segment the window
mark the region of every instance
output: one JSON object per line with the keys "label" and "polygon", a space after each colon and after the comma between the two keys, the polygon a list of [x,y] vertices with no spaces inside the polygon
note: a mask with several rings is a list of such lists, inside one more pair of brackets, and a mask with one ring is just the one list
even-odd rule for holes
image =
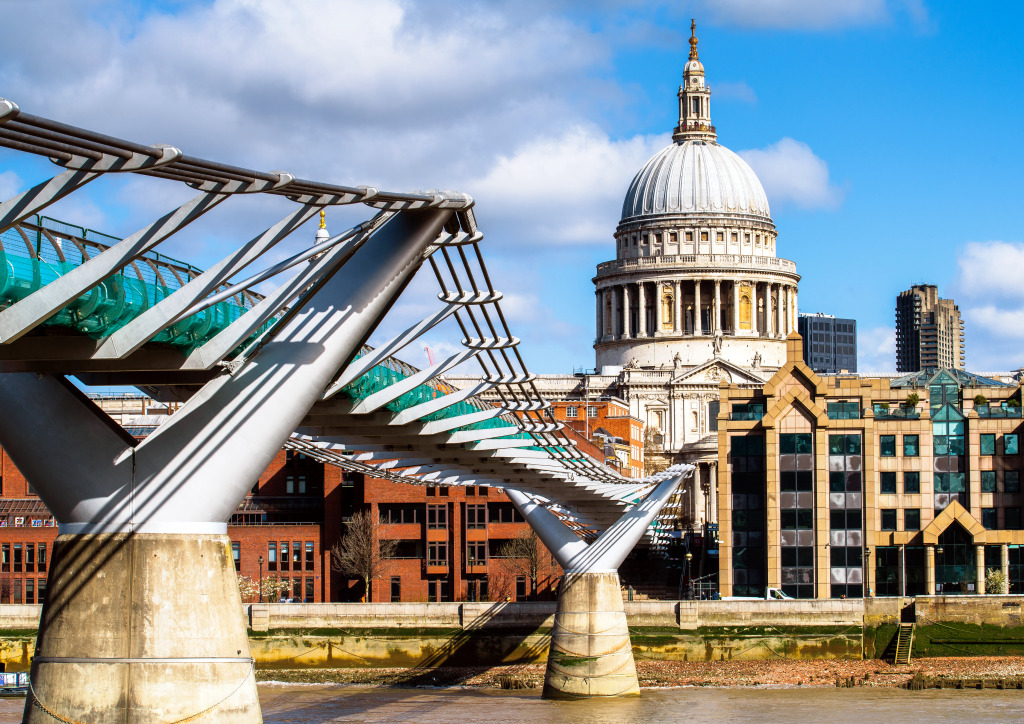
{"label": "window", "polygon": [[915,435],[903,435],[903,455],[907,457],[915,457],[919,456],[919,435],[913,434]]}
{"label": "window", "polygon": [[[232,550],[232,556],[234,563],[235,570],[238,571],[240,570],[240,542],[232,542],[231,546]],[[16,556],[19,552],[16,550]],[[16,549],[20,547],[16,545]]]}
{"label": "window", "polygon": [[719,243],[724,241],[724,232],[720,231],[716,232],[716,239]]}
{"label": "window", "polygon": [[486,505],[466,505],[466,525],[467,529],[480,529],[486,527]]}
{"label": "window", "polygon": [[302,578],[295,577],[297,578],[293,578],[292,593],[292,601],[297,602],[301,602],[302,590]]}
{"label": "window", "polygon": [[25,583],[25,603],[30,604],[34,603],[34,580],[31,578],[26,578]]}
{"label": "window", "polygon": [[378,510],[381,524],[399,524],[422,523],[425,513],[422,505],[410,504],[380,504]]}
{"label": "window", "polygon": [[574,418],[578,417],[578,406],[567,406],[566,411],[566,416],[570,418]]}
{"label": "window", "polygon": [[1021,528],[1020,508],[1012,507],[1004,508],[1004,518],[1005,528],[1015,530]]}
{"label": "window", "polygon": [[701,234],[701,241],[707,242],[709,239],[709,233],[706,231],[702,231]]}
{"label": "window", "polygon": [[981,471],[981,492],[995,492],[996,486],[996,475],[995,471]]}
{"label": "window", "polygon": [[516,576],[516,600],[518,601],[526,599],[527,595],[526,576]]}
{"label": "window", "polygon": [[433,566],[447,566],[447,543],[442,541],[428,541],[428,551],[427,564]]}
{"label": "window", "polygon": [[37,593],[38,603],[45,603],[46,601],[47,579],[43,578],[39,578],[37,581]]}
{"label": "window", "polygon": [[896,472],[880,472],[880,494],[896,494]]}
{"label": "window", "polygon": [[904,531],[915,531],[920,530],[920,509],[904,509]]}
{"label": "window", "polygon": [[896,509],[881,509],[881,530],[886,531],[896,531]]}
{"label": "window", "polygon": [[427,505],[427,520],[429,529],[443,529],[447,528],[447,505]]}
{"label": "window", "polygon": [[1008,470],[1004,472],[1004,492],[1011,493],[1019,492],[1019,472]]}
{"label": "window", "polygon": [[30,543],[25,546],[25,571],[29,573],[35,573],[35,546]]}
{"label": "window", "polygon": [[[38,572],[45,573],[47,569],[47,547],[46,543],[40,543],[38,546],[38,556],[37,560],[38,566]],[[44,589],[40,589],[41,592]]]}
{"label": "window", "polygon": [[302,570],[302,546],[301,542],[296,541],[292,543],[292,570],[297,571]]}
{"label": "window", "polygon": [[305,569],[308,571],[313,571],[315,566],[314,551],[314,543],[308,540],[305,544]]}
{"label": "window", "polygon": [[277,543],[272,541],[268,543],[267,570],[270,571],[277,571]]}
{"label": "window", "polygon": [[894,457],[896,454],[895,435],[881,435],[879,439],[879,454],[883,457]]}
{"label": "window", "polygon": [[401,602],[401,577],[391,577],[390,582],[390,598],[391,602]]}
{"label": "window", "polygon": [[587,418],[594,418],[598,417],[598,408],[589,406],[587,408]]}
{"label": "window", "polygon": [[858,402],[845,402],[831,402],[827,403],[827,415],[829,419],[860,419],[860,406]]}
{"label": "window", "polygon": [[980,437],[980,455],[995,455],[995,434],[982,434]]}
{"label": "window", "polygon": [[1018,454],[1018,434],[1006,434],[1003,436],[1004,444],[1004,455],[1014,455]]}
{"label": "window", "polygon": [[295,493],[295,480],[293,475],[287,475],[286,478],[286,493],[290,495]]}
{"label": "window", "polygon": [[470,565],[480,565],[486,563],[486,541],[469,541],[467,544],[467,563]]}
{"label": "window", "polygon": [[304,602],[308,603],[312,603],[314,600],[314,579],[307,577],[305,581]]}
{"label": "window", "polygon": [[490,503],[488,506],[489,523],[500,523],[523,522],[525,521],[511,503]]}
{"label": "window", "polygon": [[288,542],[284,541],[279,543],[280,555],[280,568],[283,572],[289,570],[289,547]]}
{"label": "window", "polygon": [[6,543],[0,545],[0,563],[0,569],[3,572],[10,572],[10,544]]}
{"label": "window", "polygon": [[981,522],[984,528],[992,530],[992,529],[996,529],[997,525],[996,508],[981,508]]}
{"label": "window", "polygon": [[920,473],[908,471],[904,473],[904,494],[920,494]]}

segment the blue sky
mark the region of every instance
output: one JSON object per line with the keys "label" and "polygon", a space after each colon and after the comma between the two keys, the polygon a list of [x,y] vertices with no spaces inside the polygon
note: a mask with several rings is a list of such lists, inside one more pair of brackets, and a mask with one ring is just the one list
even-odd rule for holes
{"label": "blue sky", "polygon": [[[984,372],[1024,367],[1024,286],[1018,281],[1024,258],[1019,212],[1024,149],[1021,133],[1024,64],[1018,30],[1024,11],[1019,4],[931,2],[924,0],[705,0],[698,2],[379,2],[233,0],[137,3],[0,0],[0,93],[31,112],[144,142],[170,142],[192,155],[328,181],[396,189],[453,188],[475,196],[489,265],[529,365],[540,373],[592,366],[594,265],[615,256],[612,236],[627,183],[648,157],[669,142],[691,17],[695,16],[720,142],[745,156],[763,180],[779,232],[778,253],[799,265],[801,310],[853,317],[858,321],[861,371],[892,371],[894,296],[914,283],[932,283],[957,300],[966,319],[968,368]],[[105,179],[53,209],[53,216],[123,235],[189,196],[152,179]],[[174,241],[166,251],[205,266],[287,213],[287,203],[248,198],[226,203]],[[0,196],[6,197],[55,171],[48,163],[0,150]],[[432,291],[424,280],[398,307],[382,333],[426,313]],[[368,215],[363,209],[330,211],[329,226],[337,231]],[[428,343],[442,352],[456,339],[439,331]],[[409,361],[425,363],[413,349]]]}

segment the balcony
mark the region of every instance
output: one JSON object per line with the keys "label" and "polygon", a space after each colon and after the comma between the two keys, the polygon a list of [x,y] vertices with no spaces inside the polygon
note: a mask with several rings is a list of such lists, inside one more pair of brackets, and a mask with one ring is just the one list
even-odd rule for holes
{"label": "balcony", "polygon": [[717,254],[688,254],[686,255],[663,255],[620,259],[601,263],[597,267],[597,277],[636,270],[677,269],[682,268],[686,271],[695,271],[701,269],[727,269],[731,272],[739,270],[796,273],[796,262],[780,258],[749,255]]}
{"label": "balcony", "polygon": [[874,420],[913,420],[920,419],[921,415],[919,410],[914,407],[903,407],[905,406],[891,407],[883,406],[876,403],[873,407]]}
{"label": "balcony", "polygon": [[1022,410],[1021,406],[1011,406],[1004,403],[999,406],[992,406],[987,404],[975,405],[975,410],[979,418],[1000,419],[1020,419],[1022,416]]}

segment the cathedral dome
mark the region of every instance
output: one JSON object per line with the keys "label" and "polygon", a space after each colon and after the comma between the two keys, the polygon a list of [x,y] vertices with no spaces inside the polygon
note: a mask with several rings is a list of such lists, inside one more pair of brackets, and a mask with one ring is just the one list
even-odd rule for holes
{"label": "cathedral dome", "polygon": [[700,140],[683,140],[667,147],[651,158],[635,176],[626,194],[622,209],[621,221],[633,220],[639,217],[691,213],[718,214],[745,214],[763,217],[770,222],[770,212],[767,198],[760,182],[751,167],[732,151],[716,143]]}

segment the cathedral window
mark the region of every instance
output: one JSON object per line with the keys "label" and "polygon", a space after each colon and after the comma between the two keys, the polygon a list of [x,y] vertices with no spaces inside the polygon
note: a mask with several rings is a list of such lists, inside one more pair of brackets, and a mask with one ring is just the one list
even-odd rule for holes
{"label": "cathedral window", "polygon": [[685,232],[685,240],[688,242],[693,242],[694,240],[694,235],[692,231],[689,231]]}
{"label": "cathedral window", "polygon": [[709,232],[703,231],[705,232],[701,232],[701,241],[705,242],[709,240]]}
{"label": "cathedral window", "polygon": [[716,233],[716,240],[719,242],[723,242],[725,237],[724,236],[724,232],[720,231]]}

